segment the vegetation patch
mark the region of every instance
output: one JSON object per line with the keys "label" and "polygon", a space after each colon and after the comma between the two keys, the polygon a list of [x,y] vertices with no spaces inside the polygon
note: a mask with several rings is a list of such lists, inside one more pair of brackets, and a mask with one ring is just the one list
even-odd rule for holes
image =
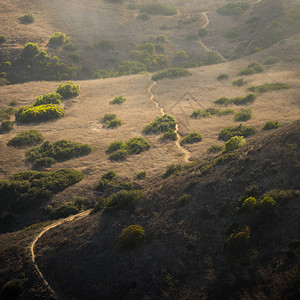
{"label": "vegetation patch", "polygon": [[42,163],[50,162],[50,164],[59,161],[67,160],[78,157],[90,154],[92,150],[91,146],[87,144],[83,144],[75,142],[65,140],[61,140],[54,143],[52,143],[49,141],[44,142],[42,145],[35,147],[27,151],[25,155],[27,160],[32,163],[37,167]]}
{"label": "vegetation patch", "polygon": [[282,126],[282,124],[280,122],[276,121],[268,121],[268,123],[267,121],[262,129],[265,130],[267,130],[276,129]]}
{"label": "vegetation patch", "polygon": [[14,122],[7,120],[6,120],[2,122],[1,127],[0,129],[2,133],[9,132],[13,129],[14,126]]}
{"label": "vegetation patch", "polygon": [[224,80],[228,79],[229,77],[229,75],[227,74],[220,74],[217,76],[217,80],[221,81]]}
{"label": "vegetation patch", "polygon": [[234,151],[234,150],[238,149],[244,145],[245,145],[246,141],[245,140],[242,136],[233,136],[235,137],[231,137],[225,144],[225,153],[230,151]]}
{"label": "vegetation patch", "polygon": [[190,117],[196,119],[202,118],[211,117],[215,115],[218,116],[222,116],[232,114],[234,114],[234,110],[230,109],[221,110],[216,108],[207,108],[209,109],[202,110],[200,109],[193,111]]}
{"label": "vegetation patch", "polygon": [[63,99],[66,99],[78,96],[80,93],[80,89],[79,85],[74,84],[74,82],[70,81],[69,81],[64,84],[60,84],[56,92],[61,95]]}
{"label": "vegetation patch", "polygon": [[54,48],[60,47],[69,42],[70,40],[64,33],[60,32],[56,32],[51,36],[50,36],[48,44],[49,47]]}
{"label": "vegetation patch", "polygon": [[153,74],[151,79],[155,81],[161,80],[165,78],[173,79],[182,77],[191,76],[192,74],[191,72],[185,69],[181,68],[167,68],[169,69],[162,70],[157,72]]}
{"label": "vegetation patch", "polygon": [[249,91],[257,93],[263,93],[272,91],[277,90],[288,89],[291,87],[287,84],[283,83],[268,83],[270,84],[265,84],[257,86],[253,86],[248,88]]}
{"label": "vegetation patch", "polygon": [[160,133],[164,133],[170,131],[174,131],[176,128],[176,121],[175,117],[172,116],[167,114],[162,115],[164,116],[159,116],[157,117],[147,125],[144,127],[143,132],[145,134],[150,134],[154,133],[155,134]]}
{"label": "vegetation patch", "polygon": [[212,153],[218,153],[223,151],[224,149],[224,145],[223,145],[215,144],[217,145],[213,145],[209,147],[208,146],[207,153],[211,154]]}
{"label": "vegetation patch", "polygon": [[171,164],[169,165],[168,165],[165,172],[162,177],[165,178],[170,177],[168,176],[174,175],[181,171],[183,169],[181,164]]}
{"label": "vegetation patch", "polygon": [[121,126],[122,123],[121,120],[119,120],[115,114],[111,114],[105,114],[104,117],[101,118],[100,121],[103,125],[103,128],[109,129],[113,129],[118,127]]}
{"label": "vegetation patch", "polygon": [[124,208],[132,206],[142,197],[142,191],[132,189],[134,190],[122,190],[110,196],[104,203],[104,208],[113,208],[115,209],[120,208]]}
{"label": "vegetation patch", "polygon": [[242,110],[236,113],[235,112],[234,121],[242,122],[245,122],[251,119],[253,114],[252,115],[252,110],[250,109],[242,109]]}
{"label": "vegetation patch", "polygon": [[28,14],[26,14],[20,17],[19,18],[20,23],[25,24],[30,24],[34,23],[35,19],[34,15],[30,13]]}
{"label": "vegetation patch", "polygon": [[114,104],[112,105],[117,104],[119,105],[125,102],[126,100],[126,98],[122,96],[118,96],[116,97],[108,103],[110,104]]}
{"label": "vegetation patch", "polygon": [[240,256],[248,247],[250,239],[250,229],[247,225],[242,231],[236,233],[232,233],[226,241],[224,245],[225,250],[230,254]]}
{"label": "vegetation patch", "polygon": [[59,105],[53,104],[46,104],[48,105],[30,106],[24,106],[15,111],[15,117],[17,122],[25,123],[38,122],[50,121],[53,120],[58,119],[64,116],[64,111]]}
{"label": "vegetation patch", "polygon": [[0,121],[6,120],[10,120],[10,115],[14,113],[15,110],[11,107],[7,107],[9,108],[4,108],[0,109]]}
{"label": "vegetation patch", "polygon": [[237,75],[240,76],[246,75],[250,75],[263,72],[264,70],[263,66],[260,63],[254,62],[248,65],[246,69],[240,71]]}
{"label": "vegetation patch", "polygon": [[182,138],[182,140],[180,142],[181,145],[190,144],[198,143],[199,142],[203,140],[201,139],[203,139],[201,134],[196,132],[192,132],[194,133],[191,133]]}
{"label": "vegetation patch", "polygon": [[2,204],[5,204],[6,208],[10,211],[22,212],[37,205],[43,201],[50,199],[51,195],[55,194],[76,183],[83,179],[83,174],[77,170],[71,169],[62,169],[50,172],[44,172],[28,171],[17,173],[5,180],[0,181],[0,189]]}
{"label": "vegetation patch", "polygon": [[21,57],[25,59],[29,59],[32,58],[40,52],[40,50],[39,45],[35,43],[29,42],[24,47],[21,53]]}
{"label": "vegetation patch", "polygon": [[250,6],[249,3],[245,2],[238,2],[236,3],[229,3],[217,9],[217,13],[221,15],[230,16],[235,16],[240,15],[246,11],[249,7]]}
{"label": "vegetation patch", "polygon": [[255,134],[256,133],[256,129],[253,127],[248,127],[241,124],[239,126],[233,127],[227,127],[220,131],[218,138],[221,140],[226,141],[227,141],[232,137],[236,136],[240,136],[247,137]]}
{"label": "vegetation patch", "polygon": [[159,4],[146,4],[141,6],[140,8],[140,12],[142,13],[146,13],[150,15],[158,15],[169,16],[176,15],[177,13],[177,11],[175,7],[165,4],[161,4],[157,3]]}
{"label": "vegetation patch", "polygon": [[41,132],[40,131],[31,129],[33,130],[30,130],[24,131],[18,134],[13,138],[8,141],[7,145],[9,146],[18,147],[29,146],[33,146],[38,144],[42,142],[44,138]]}
{"label": "vegetation patch", "polygon": [[136,225],[131,225],[126,228],[123,229],[119,237],[121,245],[124,247],[129,248],[131,248],[139,245],[144,241],[145,237],[145,232],[142,226]]}
{"label": "vegetation patch", "polygon": [[168,130],[170,131],[165,132],[162,137],[161,140],[164,141],[176,141],[178,138],[176,132],[173,130]]}
{"label": "vegetation patch", "polygon": [[146,171],[141,171],[137,173],[135,177],[135,179],[140,180],[147,178],[146,177]]}
{"label": "vegetation patch", "polygon": [[247,82],[242,78],[240,78],[232,82],[233,87],[234,86],[238,86],[239,87],[244,86]]}
{"label": "vegetation patch", "polygon": [[253,93],[249,93],[249,94],[243,97],[239,97],[229,98],[223,97],[213,101],[214,104],[219,105],[224,105],[226,106],[232,104],[240,106],[243,105],[253,104],[257,96]]}
{"label": "vegetation patch", "polygon": [[36,98],[35,103],[32,105],[35,106],[50,104],[55,104],[60,105],[61,103],[62,96],[60,94],[56,93],[48,93],[50,94],[45,94]]}

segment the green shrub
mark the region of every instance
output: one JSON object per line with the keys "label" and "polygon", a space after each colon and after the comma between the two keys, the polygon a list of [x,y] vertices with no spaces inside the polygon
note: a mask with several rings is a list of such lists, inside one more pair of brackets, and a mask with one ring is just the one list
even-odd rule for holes
{"label": "green shrub", "polygon": [[17,105],[17,101],[12,101],[9,103],[10,104],[8,105],[13,107]]}
{"label": "green shrub", "polygon": [[260,207],[264,210],[269,210],[273,208],[277,205],[276,201],[270,196],[265,196],[260,202]]}
{"label": "green shrub", "polygon": [[60,32],[55,32],[51,37],[50,35],[49,41],[48,43],[49,47],[56,48],[62,46],[68,42],[69,42],[70,38],[67,37],[64,33]]}
{"label": "green shrub", "polygon": [[52,205],[47,206],[47,209],[50,214],[50,217],[53,219],[65,218],[71,215],[74,215],[79,213],[80,212],[85,210],[85,199],[80,197],[79,197],[70,202],[66,202],[56,207],[50,206]]}
{"label": "green shrub", "polygon": [[266,65],[270,65],[274,64],[278,62],[278,59],[275,57],[269,56],[271,57],[269,57],[265,60],[263,64]]}
{"label": "green shrub", "polygon": [[213,145],[211,146],[207,149],[207,153],[218,153],[224,150],[224,146],[222,145]]}
{"label": "green shrub", "polygon": [[113,171],[111,170],[107,172],[101,176],[101,179],[104,180],[110,180],[108,181],[114,180],[117,174]]}
{"label": "green shrub", "polygon": [[232,82],[232,85],[240,87],[245,85],[247,82],[243,80],[245,79],[242,78],[240,78]]}
{"label": "green shrub", "polygon": [[30,24],[34,23],[35,19],[34,15],[32,14],[26,14],[20,17],[19,18],[20,23],[25,24]]}
{"label": "green shrub", "polygon": [[241,71],[237,74],[238,76],[249,75],[250,75],[263,72],[264,70],[263,66],[259,63],[255,62],[251,63],[250,63],[247,68]]}
{"label": "green shrub", "polygon": [[74,158],[90,154],[92,150],[91,146],[87,144],[83,144],[75,142],[65,140],[61,140],[54,143],[47,141],[41,145],[33,148],[29,150],[25,153],[26,159],[33,164],[36,160],[44,158],[52,158],[58,161],[68,160]]}
{"label": "green shrub", "polygon": [[134,137],[130,139],[125,143],[125,147],[129,154],[139,154],[143,152],[148,150],[150,148],[150,144],[144,138],[140,137]]}
{"label": "green shrub", "polygon": [[110,154],[116,151],[120,150],[124,150],[125,148],[125,143],[121,141],[115,141],[111,143],[106,150],[106,154]]}
{"label": "green shrub", "polygon": [[166,36],[164,35],[160,35],[156,37],[156,41],[159,43],[162,43],[163,44],[167,42],[168,40]]}
{"label": "green shrub", "polygon": [[233,160],[236,156],[237,154],[233,152],[234,153],[231,152],[227,153],[222,153],[222,155],[221,155],[214,160],[212,166],[215,166],[222,165],[228,162],[229,161]]}
{"label": "green shrub", "polygon": [[233,127],[228,127],[221,130],[218,137],[220,140],[227,141],[232,137],[236,136],[240,136],[247,137],[255,134],[256,133],[256,129],[253,127],[248,127],[241,124],[239,126]]}
{"label": "green shrub", "polygon": [[149,14],[145,12],[141,13],[136,17],[139,19],[143,21],[147,21],[151,19],[151,18],[150,14]]}
{"label": "green shrub", "polygon": [[0,44],[2,44],[6,42],[6,38],[4,36],[0,36]]}
{"label": "green shrub", "polygon": [[10,115],[14,113],[15,110],[11,107],[7,107],[9,108],[4,108],[0,109],[0,121],[6,120],[10,120]]}
{"label": "green shrub", "polygon": [[220,110],[221,109],[211,108],[207,108],[209,109],[201,110],[197,110],[193,111],[190,117],[195,119],[202,118],[211,117],[215,115],[218,116],[222,116],[232,114],[234,114],[234,110],[230,109]]}
{"label": "green shrub", "polygon": [[262,129],[265,130],[267,130],[276,129],[282,126],[282,124],[280,122],[276,121],[268,121],[268,123],[267,121]]}
{"label": "green shrub", "polygon": [[14,125],[14,122],[7,120],[5,121],[3,121],[1,125],[1,131],[4,132],[8,132],[12,130]]}
{"label": "green shrub", "polygon": [[103,125],[103,128],[112,129],[119,127],[122,123],[121,120],[119,120],[115,114],[105,114],[104,117],[101,118],[100,121]]}
{"label": "green shrub", "polygon": [[145,134],[149,134],[153,133],[155,134],[160,133],[164,133],[170,131],[170,130],[173,131],[176,129],[176,121],[175,117],[172,116],[167,114],[162,115],[164,116],[159,116],[157,117],[147,125],[144,127],[143,132]]}
{"label": "green shrub", "polygon": [[270,190],[265,193],[264,193],[263,197],[272,197],[276,202],[280,204],[284,204],[288,201],[294,199],[299,198],[300,194],[300,191],[298,190],[292,190],[272,189],[274,190]]}
{"label": "green shrub", "polygon": [[247,225],[243,230],[237,233],[232,233],[226,241],[224,247],[225,245],[225,250],[229,253],[235,255],[241,255],[241,251],[242,252],[247,249],[250,239],[250,229]]}
{"label": "green shrub", "polygon": [[161,137],[162,141],[176,141],[178,138],[176,132],[172,130],[168,130],[170,131],[165,132],[162,137],[162,139]]}
{"label": "green shrub", "polygon": [[17,173],[5,180],[0,181],[0,189],[1,199],[11,211],[21,212],[37,205],[43,201],[49,199],[51,195],[62,191],[66,188],[78,182],[83,179],[83,175],[81,172],[71,169],[61,169],[51,172],[44,172],[28,171]]}
{"label": "green shrub", "polygon": [[53,104],[50,104],[46,105],[42,105],[34,107],[22,107],[17,110],[16,109],[15,115],[16,121],[23,123],[38,122],[49,121],[60,118],[64,116],[64,110],[58,105]]}
{"label": "green shrub", "polygon": [[250,212],[256,209],[258,204],[256,199],[253,197],[249,197],[246,199],[245,200],[242,205],[242,210]]}
{"label": "green shrub", "polygon": [[31,43],[31,42],[25,45],[23,50],[22,51],[21,56],[24,58],[28,59],[33,57],[39,53],[40,52],[39,45],[35,43]]}
{"label": "green shrub", "polygon": [[119,104],[119,105],[125,102],[126,100],[126,98],[122,96],[118,96],[114,98],[114,99],[109,102],[109,104]]}
{"label": "green shrub", "polygon": [[50,157],[42,157],[33,161],[32,166],[35,169],[49,168],[52,165],[56,163],[56,160],[54,158]]}
{"label": "green shrub", "polygon": [[229,75],[227,74],[220,74],[217,76],[217,80],[221,81],[229,78]]}
{"label": "green shrub", "polygon": [[135,177],[135,179],[140,180],[147,178],[146,177],[146,171],[141,171],[137,173]]}
{"label": "green shrub", "polygon": [[217,13],[221,15],[230,16],[235,16],[239,15],[243,13],[250,7],[249,3],[245,2],[239,2],[235,3],[229,3],[217,9]]}
{"label": "green shrub", "polygon": [[201,141],[202,141],[202,135],[199,133],[194,132],[189,134],[185,136],[184,136],[180,142],[180,145],[191,144],[197,143]]}
{"label": "green shrub", "polygon": [[233,151],[241,147],[246,143],[245,139],[241,136],[232,136],[225,144],[225,153],[231,151]]}
{"label": "green shrub", "polygon": [[250,109],[242,109],[242,110],[236,113],[234,117],[234,121],[243,122],[245,122],[251,119],[252,117],[252,110]]}
{"label": "green shrub", "polygon": [[166,171],[163,175],[163,178],[166,178],[172,175],[176,174],[182,170],[182,168],[181,164],[170,164],[169,166],[168,164]]}
{"label": "green shrub", "polygon": [[7,145],[10,146],[16,147],[31,146],[36,145],[42,142],[44,138],[42,134],[37,130],[32,130],[34,129],[30,130],[24,131],[16,135],[15,137],[8,141]]}
{"label": "green shrub", "polygon": [[188,194],[183,194],[185,195],[180,196],[177,202],[178,202],[179,207],[182,207],[187,204],[187,203],[191,198],[192,197]]}
{"label": "green shrub", "polygon": [[161,80],[165,78],[167,78],[171,79],[183,77],[190,76],[192,75],[192,73],[185,69],[181,68],[167,68],[169,69],[162,70],[157,72],[153,74],[151,79],[155,81]]}
{"label": "green shrub", "polygon": [[231,99],[224,97],[218,99],[212,102],[217,105],[223,105],[228,106],[226,105],[232,104],[232,103]]}
{"label": "green shrub", "polygon": [[80,93],[80,89],[79,85],[74,84],[72,81],[69,81],[64,84],[60,84],[56,92],[61,95],[63,99],[66,99],[78,96]]}
{"label": "green shrub", "polygon": [[276,90],[289,89],[290,87],[290,86],[284,83],[272,83],[268,84],[264,84],[259,86],[253,86],[248,88],[248,90],[252,92],[256,92],[263,93]]}
{"label": "green shrub", "polygon": [[124,149],[119,149],[121,150],[118,150],[114,152],[109,155],[109,159],[112,161],[124,161],[128,156],[128,151]]}
{"label": "green shrub", "polygon": [[106,200],[104,204],[105,208],[122,208],[131,206],[135,204],[142,196],[142,191],[136,190],[122,190],[112,195]]}
{"label": "green shrub", "polygon": [[33,106],[36,106],[48,104],[56,104],[60,105],[61,103],[61,98],[62,98],[60,94],[56,93],[48,93],[50,94],[45,94],[41,96],[37,97],[35,103],[34,102]]}
{"label": "green shrub", "polygon": [[214,104],[219,105],[224,105],[226,106],[230,104],[239,105],[246,105],[251,104],[255,101],[256,97],[257,96],[253,93],[251,93],[243,97],[239,97],[231,98],[230,99],[225,97],[217,99],[218,100],[213,101]]}
{"label": "green shrub", "polygon": [[131,225],[123,229],[119,237],[120,241],[122,246],[125,247],[129,248],[134,247],[140,244],[144,241],[145,237],[145,232],[142,226],[136,225]]}
{"label": "green shrub", "polygon": [[140,12],[142,13],[146,13],[150,15],[158,15],[169,16],[176,15],[177,13],[177,11],[175,7],[165,4],[145,4],[140,7]]}
{"label": "green shrub", "polygon": [[113,178],[112,180],[106,179],[101,179],[97,184],[95,188],[95,190],[103,194],[108,195],[117,191],[117,186]]}
{"label": "green shrub", "polygon": [[188,56],[186,52],[182,50],[181,51],[177,51],[175,57],[175,61],[180,62],[184,61],[189,58],[188,57]]}

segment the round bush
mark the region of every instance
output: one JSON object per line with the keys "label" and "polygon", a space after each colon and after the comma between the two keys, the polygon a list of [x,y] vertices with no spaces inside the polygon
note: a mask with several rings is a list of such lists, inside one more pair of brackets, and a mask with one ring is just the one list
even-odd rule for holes
{"label": "round bush", "polygon": [[37,130],[29,130],[20,133],[10,140],[9,141],[7,145],[16,147],[29,146],[36,145],[42,142],[44,138],[42,134]]}
{"label": "round bush", "polygon": [[30,43],[32,42],[28,43],[24,46],[23,52],[22,50],[21,56],[24,58],[31,58],[38,54],[40,50],[39,47],[39,45],[35,43]]}
{"label": "round bush", "polygon": [[117,96],[119,97],[116,97],[108,103],[112,104],[121,104],[126,101],[126,98],[122,96]]}
{"label": "round bush", "polygon": [[277,204],[277,202],[272,198],[274,197],[269,196],[267,196],[263,198],[260,203],[261,208],[266,210],[274,208]]}
{"label": "round bush", "polygon": [[124,247],[133,247],[138,245],[142,243],[145,238],[145,233],[143,227],[138,225],[131,225],[124,229],[123,229],[119,237],[121,244]]}
{"label": "round bush", "polygon": [[1,131],[3,132],[7,132],[11,131],[14,125],[15,124],[11,121],[8,120],[4,121],[3,121],[1,125]]}
{"label": "round bush", "polygon": [[237,233],[232,233],[225,243],[225,247],[226,249],[229,253],[239,255],[241,251],[245,250],[247,247],[249,243],[250,237],[250,229],[247,225],[244,230]]}
{"label": "round bush", "polygon": [[126,149],[128,150],[129,154],[139,154],[143,152],[148,150],[150,148],[150,144],[144,138],[140,137],[135,137],[133,138],[132,138],[126,142]]}
{"label": "round bush", "polygon": [[180,143],[181,145],[197,143],[201,141],[202,141],[202,135],[199,133],[194,132],[192,133],[191,133],[187,135],[182,139]]}
{"label": "round bush", "polygon": [[176,132],[172,130],[168,130],[170,131],[165,132],[162,137],[162,140],[165,141],[171,140],[172,141],[176,141],[178,138]]}
{"label": "round bush", "polygon": [[106,153],[109,154],[113,153],[113,152],[123,149],[123,151],[125,147],[125,143],[121,141],[115,141],[111,143],[106,150]]}
{"label": "round bush", "polygon": [[242,208],[243,210],[248,211],[253,211],[257,206],[257,200],[253,197],[248,197],[243,203]]}
{"label": "round bush", "polygon": [[118,150],[114,152],[109,155],[109,159],[112,161],[124,161],[128,156],[128,152],[126,150],[122,149],[121,149],[119,150]]}
{"label": "round bush", "polygon": [[235,137],[231,137],[225,144],[225,152],[233,151],[241,147],[246,143],[245,139],[241,136],[233,136]]}
{"label": "round bush", "polygon": [[140,171],[142,172],[138,172],[135,177],[135,179],[140,180],[144,179],[145,177],[146,179],[146,171]]}
{"label": "round bush", "polygon": [[111,170],[107,172],[101,176],[102,181],[103,180],[107,180],[111,181],[111,180],[115,179],[116,175],[117,175],[116,172],[113,171]]}
{"label": "round bush", "polygon": [[30,24],[34,23],[35,19],[34,15],[32,14],[26,14],[20,17],[19,18],[20,23],[25,24]]}
{"label": "round bush", "polygon": [[282,126],[282,124],[277,121],[270,121],[266,122],[266,123],[263,128],[263,130],[267,130],[276,129]]}
{"label": "round bush", "polygon": [[64,84],[60,84],[56,92],[61,95],[63,99],[66,99],[78,96],[80,93],[80,89],[79,85],[74,84],[72,81],[69,81]]}
{"label": "round bush", "polygon": [[59,47],[66,43],[70,40],[65,34],[60,32],[56,32],[49,38],[49,42],[48,45],[53,48]]}

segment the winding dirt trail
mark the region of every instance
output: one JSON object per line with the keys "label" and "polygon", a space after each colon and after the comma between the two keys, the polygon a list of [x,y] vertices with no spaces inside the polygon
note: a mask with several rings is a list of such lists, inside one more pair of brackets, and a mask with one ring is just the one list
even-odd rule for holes
{"label": "winding dirt trail", "polygon": [[[179,133],[178,132],[179,129],[177,124],[176,123],[175,132],[177,137],[177,141],[175,143],[176,146],[179,150],[181,152],[184,154],[183,158],[186,163],[189,163],[190,161],[190,152],[184,148],[180,145],[180,141],[181,137]],[[164,108],[161,107],[158,102],[154,99],[154,95],[151,90],[153,86],[157,84],[157,82],[155,81],[151,81],[150,85],[149,84],[148,92],[150,96],[150,101],[151,101],[155,104],[156,108],[160,111],[161,115],[164,115],[165,113]],[[151,78],[149,79],[151,80]]]}
{"label": "winding dirt trail", "polygon": [[35,246],[39,239],[47,232],[53,228],[54,228],[64,223],[72,221],[81,219],[89,215],[90,211],[91,210],[88,210],[81,213],[67,217],[67,218],[59,220],[44,228],[34,239],[29,246],[33,263],[39,275],[44,283],[55,297],[58,298],[57,294],[54,291],[50,286],[49,284],[40,270],[35,259],[35,254],[34,249],[35,251]]}

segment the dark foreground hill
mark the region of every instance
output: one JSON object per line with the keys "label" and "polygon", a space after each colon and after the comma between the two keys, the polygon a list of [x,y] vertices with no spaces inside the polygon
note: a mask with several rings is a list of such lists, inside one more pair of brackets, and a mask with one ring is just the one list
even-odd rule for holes
{"label": "dark foreground hill", "polygon": [[[131,208],[100,212],[78,221],[65,224],[47,232],[38,242],[36,250],[38,264],[58,296],[64,299],[298,299],[300,278],[299,266],[300,244],[299,208],[300,172],[300,121],[297,122],[254,140],[236,152],[222,155],[206,163],[198,163],[146,190],[143,199],[139,201]],[[134,223],[143,226],[147,237],[140,245],[130,248],[121,247],[119,237],[122,229]],[[251,196],[259,203],[254,207],[243,205],[244,200]],[[266,196],[271,196],[276,203],[265,201],[259,202]],[[190,196],[184,201],[179,199],[184,193]]]}

